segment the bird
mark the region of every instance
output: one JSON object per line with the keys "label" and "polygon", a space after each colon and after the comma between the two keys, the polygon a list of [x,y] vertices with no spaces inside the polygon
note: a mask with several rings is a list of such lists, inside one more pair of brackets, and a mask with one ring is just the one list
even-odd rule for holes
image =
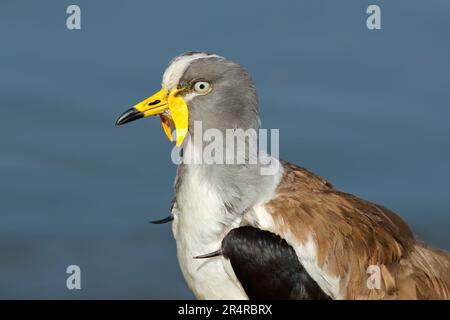
{"label": "bird", "polygon": [[[232,154],[230,163],[202,162],[202,151],[209,140],[202,135],[209,130],[226,136],[227,130],[260,130],[261,124],[257,92],[250,74],[240,65],[222,56],[201,51],[189,51],[172,59],[163,74],[161,90],[122,113],[116,121],[117,126],[149,116],[159,116],[165,133],[181,152],[175,180],[173,203],[169,217],[153,222],[158,223],[171,222],[180,268],[188,286],[197,299],[243,299],[260,300],[269,299],[332,300],[375,299],[450,299],[450,254],[446,251],[431,247],[415,237],[409,226],[394,212],[382,206],[337,189],[329,181],[302,167],[268,154],[272,174],[262,174],[263,163],[250,161],[253,156],[245,150],[244,163],[236,161],[237,151],[225,144],[222,151]],[[244,146],[248,148],[255,137],[251,135],[248,139],[243,139]],[[195,130],[200,122],[201,130]]]}

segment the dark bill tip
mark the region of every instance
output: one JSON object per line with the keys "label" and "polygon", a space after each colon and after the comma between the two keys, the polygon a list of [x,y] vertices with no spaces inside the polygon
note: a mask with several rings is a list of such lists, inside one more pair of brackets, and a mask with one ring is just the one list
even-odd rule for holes
{"label": "dark bill tip", "polygon": [[116,125],[122,125],[129,122],[139,119],[144,117],[144,114],[136,109],[134,108],[130,108],[121,115],[120,116],[117,120],[115,124]]}
{"label": "dark bill tip", "polygon": [[158,220],[149,221],[150,223],[155,224],[162,224],[167,223],[173,221],[173,216],[168,216],[168,217]]}
{"label": "dark bill tip", "polygon": [[210,258],[218,256],[221,256],[223,253],[221,249],[220,248],[219,250],[206,254],[193,257],[195,259],[201,259]]}

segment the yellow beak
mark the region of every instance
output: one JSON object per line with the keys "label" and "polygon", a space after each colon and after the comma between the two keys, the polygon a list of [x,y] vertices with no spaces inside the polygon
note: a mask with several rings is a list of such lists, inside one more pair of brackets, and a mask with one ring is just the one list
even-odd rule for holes
{"label": "yellow beak", "polygon": [[[120,125],[142,118],[155,115],[159,115],[162,123],[163,128],[170,141],[173,141],[171,130],[171,123],[175,127],[176,137],[176,145],[180,147],[188,131],[188,108],[186,102],[178,93],[184,88],[172,90],[168,95],[164,89],[162,89],[153,95],[137,104],[123,113],[116,121],[116,125]],[[171,113],[164,112],[168,109]]]}

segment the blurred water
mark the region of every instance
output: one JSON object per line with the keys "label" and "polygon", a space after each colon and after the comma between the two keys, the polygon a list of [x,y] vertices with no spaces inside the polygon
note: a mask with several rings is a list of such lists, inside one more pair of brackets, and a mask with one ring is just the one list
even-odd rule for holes
{"label": "blurred water", "polygon": [[[348,1],[246,2],[174,1],[170,3],[142,1],[77,1],[82,10],[82,31],[68,31],[65,27],[65,9],[73,1],[1,1],[0,9],[0,298],[192,298],[179,271],[170,226],[151,226],[146,221],[168,215],[175,167],[170,160],[170,147],[156,119],[142,120],[125,127],[114,128],[115,117],[133,104],[158,89],[162,72],[171,57],[188,50],[205,50],[226,56],[244,65],[252,74],[259,90],[264,128],[280,128],[282,157],[306,167],[329,179],[339,188],[384,205],[400,213],[420,237],[437,246],[450,250],[450,202],[448,182],[450,178],[450,60],[449,25],[450,5],[449,1]],[[373,2],[382,7],[382,31],[370,32],[365,27],[365,10]],[[82,290],[67,291],[65,267],[75,263],[82,268]]]}

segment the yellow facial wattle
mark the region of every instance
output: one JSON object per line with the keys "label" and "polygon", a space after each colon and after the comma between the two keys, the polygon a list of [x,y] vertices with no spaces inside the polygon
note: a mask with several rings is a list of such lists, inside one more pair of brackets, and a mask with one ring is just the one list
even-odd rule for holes
{"label": "yellow facial wattle", "polygon": [[188,108],[186,103],[182,96],[178,95],[179,90],[173,90],[169,95],[168,99],[170,114],[172,121],[173,121],[176,133],[176,145],[179,146],[181,145],[187,133],[188,129]]}

